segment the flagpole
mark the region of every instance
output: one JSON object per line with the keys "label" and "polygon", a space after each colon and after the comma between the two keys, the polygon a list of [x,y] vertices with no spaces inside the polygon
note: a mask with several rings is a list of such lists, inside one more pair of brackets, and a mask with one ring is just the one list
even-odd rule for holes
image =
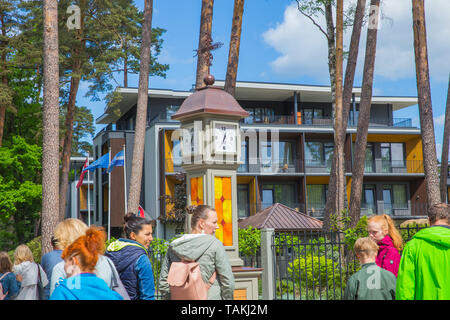
{"label": "flagpole", "polygon": [[[110,238],[110,229],[111,203],[111,172],[109,172],[108,175],[108,196],[108,241]],[[109,165],[111,162],[111,147],[109,147]]]}
{"label": "flagpole", "polygon": [[124,172],[124,199],[125,207],[124,212],[125,210],[125,216],[127,213],[127,182],[126,165],[126,147],[124,143],[123,148],[124,166],[123,164]]}
{"label": "flagpole", "polygon": [[[90,202],[90,170],[86,170],[88,171],[88,184],[87,197],[88,219],[88,226],[92,225],[91,224],[91,219]],[[89,167],[89,152],[87,152],[87,163]]]}

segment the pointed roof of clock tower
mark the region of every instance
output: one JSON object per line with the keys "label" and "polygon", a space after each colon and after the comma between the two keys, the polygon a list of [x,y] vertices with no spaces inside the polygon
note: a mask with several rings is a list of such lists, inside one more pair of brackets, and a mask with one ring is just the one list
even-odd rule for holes
{"label": "pointed roof of clock tower", "polygon": [[228,93],[221,88],[213,87],[212,86],[215,80],[212,75],[207,75],[204,79],[205,86],[200,88],[194,93],[185,99],[179,109],[171,118],[175,120],[179,120],[201,114],[214,114],[219,115],[234,116],[242,118],[246,117],[250,114],[242,108],[233,96]]}

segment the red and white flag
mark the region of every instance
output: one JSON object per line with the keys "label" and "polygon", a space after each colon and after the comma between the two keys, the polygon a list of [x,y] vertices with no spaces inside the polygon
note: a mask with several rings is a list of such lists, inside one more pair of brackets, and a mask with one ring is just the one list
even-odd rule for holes
{"label": "red and white flag", "polygon": [[148,218],[148,215],[142,207],[143,206],[139,205],[138,210],[138,216],[142,218]]}
{"label": "red and white flag", "polygon": [[87,157],[82,169],[79,180],[76,186],[77,190],[82,184],[84,179],[84,177],[86,170],[85,170],[88,166],[88,157]]}

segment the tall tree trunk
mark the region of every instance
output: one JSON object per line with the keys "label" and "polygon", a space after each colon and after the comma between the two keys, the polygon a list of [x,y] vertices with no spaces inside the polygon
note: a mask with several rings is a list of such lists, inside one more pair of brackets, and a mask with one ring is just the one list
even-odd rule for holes
{"label": "tall tree trunk", "polygon": [[427,196],[427,205],[430,207],[440,202],[439,177],[437,169],[437,158],[433,119],[430,84],[428,60],[427,49],[426,30],[425,17],[424,0],[412,0],[413,27],[414,35],[414,46],[416,70],[417,86],[419,105],[419,112],[422,138],[424,165],[425,177]]}
{"label": "tall tree trunk", "polygon": [[44,29],[43,27],[44,47],[43,51],[44,57],[44,65],[43,118],[43,141],[42,174],[42,228],[41,232],[42,236],[42,255],[51,251],[51,237],[58,221],[59,200],[58,195],[59,171],[59,160],[58,153],[59,143],[59,76],[58,33],[58,4],[57,0],[43,0],[43,11]]}
{"label": "tall tree trunk", "polygon": [[127,88],[128,86],[128,70],[127,61],[128,59],[127,54],[124,59],[124,87]]}
{"label": "tall tree trunk", "polygon": [[[202,0],[201,17],[200,27],[199,40],[198,50],[201,50],[206,45],[207,41],[211,36],[214,0]],[[208,73],[209,75],[208,52],[201,53],[198,51],[197,61],[196,84],[196,88],[199,88],[203,86],[203,79]]]}
{"label": "tall tree trunk", "polygon": [[[6,47],[6,41],[1,41],[2,50],[2,54],[1,61],[2,65],[1,69],[2,71],[2,75],[1,75],[3,87],[6,88],[8,87],[8,80],[6,74],[7,67],[6,64],[6,51],[5,53]],[[2,144],[4,128],[6,114],[6,110],[7,106],[1,103],[0,108],[0,146],[1,148]],[[2,38],[6,40],[6,28],[4,18],[4,13],[0,14],[0,18]]]}
{"label": "tall tree trunk", "polygon": [[[325,16],[327,28],[327,35],[328,57],[328,66],[330,79],[331,93],[332,113],[333,128],[335,125],[335,121],[333,121],[335,119],[336,107],[336,53],[335,32],[332,11],[332,4],[328,0],[325,4]],[[331,213],[336,213],[336,202],[335,204],[336,197],[333,202],[334,209],[332,212],[324,210],[323,226],[324,230],[330,230],[331,224]],[[328,194],[332,193],[335,195],[337,191],[337,184],[335,180],[333,185],[329,184]],[[336,178],[336,171],[335,176]],[[333,157],[334,160],[334,154]]]}
{"label": "tall tree trunk", "polygon": [[[345,74],[343,93],[343,108],[342,127],[341,133],[342,135],[341,140],[345,146],[345,143],[346,134],[351,102],[355,72],[359,50],[360,37],[364,18],[364,13],[366,5],[366,0],[358,0],[355,15],[353,26],[347,63]],[[327,196],[327,200],[324,212],[324,229],[328,231],[330,230],[330,215],[336,212],[336,193],[334,189],[336,185],[337,174],[336,167],[336,158],[338,153],[334,152],[330,174],[329,187],[329,191]]]}
{"label": "tall tree trunk", "polygon": [[441,161],[440,186],[440,192],[441,202],[446,203],[447,201],[447,192],[448,162],[448,158],[450,138],[450,76],[449,81],[448,87],[446,107],[444,126],[443,140],[442,149]]}
{"label": "tall tree trunk", "polygon": [[335,213],[337,217],[340,217],[342,212],[344,209],[345,187],[344,162],[344,143],[342,139],[343,111],[343,34],[343,0],[337,0],[336,15],[336,98],[335,107],[334,130],[334,140],[335,146],[334,151],[337,155],[335,158],[336,162],[336,166],[335,170],[337,179],[336,180],[336,209]]}
{"label": "tall tree trunk", "polygon": [[142,30],[142,43],[140,57],[140,67],[139,82],[137,106],[136,121],[134,144],[130,183],[128,199],[128,212],[137,212],[139,204],[140,197],[143,163],[145,140],[145,134],[147,113],[149,74],[149,66],[151,50],[151,36],[152,22],[153,0],[145,0],[144,19]]}
{"label": "tall tree trunk", "polygon": [[68,186],[68,178],[70,167],[70,159],[72,147],[73,127],[76,104],[76,98],[79,87],[80,79],[79,75],[81,68],[81,62],[77,60],[72,71],[74,75],[72,76],[71,80],[69,98],[67,108],[65,123],[66,130],[65,134],[61,159],[61,167],[62,165],[61,174],[60,191],[59,195],[60,199],[59,206],[59,220],[61,221],[64,219],[66,206]]}
{"label": "tall tree trunk", "polygon": [[228,62],[225,83],[224,90],[233,96],[235,95],[235,89],[236,85],[237,73],[239,58],[240,40],[241,36],[242,24],[242,19],[244,8],[244,0],[235,0],[234,5],[233,18],[229,51]]}
{"label": "tall tree trunk", "polygon": [[60,199],[59,206],[59,220],[61,221],[64,219],[66,207],[68,186],[69,181],[70,160],[72,148],[73,129],[77,95],[81,78],[82,59],[81,56],[86,49],[86,43],[84,39],[84,13],[86,9],[86,5],[85,1],[81,1],[80,4],[81,8],[80,27],[76,32],[79,43],[79,47],[75,48],[73,52],[74,60],[72,67],[72,73],[70,85],[69,100],[68,99],[67,110],[65,120],[65,126],[66,130],[62,146],[61,154],[61,178],[59,190],[59,195]]}
{"label": "tall tree trunk", "polygon": [[370,20],[367,32],[366,50],[365,57],[361,98],[360,103],[360,107],[357,130],[354,158],[354,164],[352,172],[352,177],[349,214],[352,220],[357,220],[360,215],[362,190],[365,164],[365,154],[370,116],[375,61],[377,40],[379,12],[379,6],[380,0],[371,0],[371,9],[369,17]]}

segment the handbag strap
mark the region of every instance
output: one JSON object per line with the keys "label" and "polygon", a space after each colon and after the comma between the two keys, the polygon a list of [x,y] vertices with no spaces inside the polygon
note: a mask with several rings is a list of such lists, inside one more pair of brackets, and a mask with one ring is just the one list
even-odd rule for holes
{"label": "handbag strap", "polygon": [[111,288],[118,287],[119,285],[114,271],[115,267],[111,265],[111,261],[106,257],[105,258],[107,261],[110,267],[112,276],[111,283]]}
{"label": "handbag strap", "polygon": [[0,279],[1,280],[8,274],[11,272],[7,272],[1,276]]}

